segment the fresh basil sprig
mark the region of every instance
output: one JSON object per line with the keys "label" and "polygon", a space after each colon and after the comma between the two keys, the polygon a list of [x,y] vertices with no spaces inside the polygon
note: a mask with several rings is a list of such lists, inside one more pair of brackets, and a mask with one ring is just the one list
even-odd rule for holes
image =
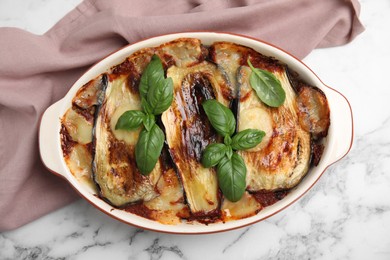
{"label": "fresh basil sprig", "polygon": [[227,151],[227,148],[225,144],[219,143],[212,143],[207,146],[203,152],[201,161],[203,166],[207,168],[213,167],[217,165],[225,155]]}
{"label": "fresh basil sprig", "polygon": [[203,166],[207,168],[217,166],[217,173],[219,186],[222,192],[227,199],[233,202],[239,201],[245,192],[246,182],[246,167],[244,161],[240,155],[234,152],[238,150],[246,150],[254,147],[260,143],[265,134],[263,131],[254,129],[246,129],[232,136],[234,133],[236,122],[233,114],[230,109],[227,108],[216,100],[208,100],[202,103],[203,108],[211,124],[219,134],[224,137],[224,143],[213,143],[208,145],[203,152],[201,161]]}
{"label": "fresh basil sprig", "polygon": [[173,82],[171,78],[165,78],[162,63],[160,59],[157,55],[153,55],[151,60],[145,69],[141,77],[139,92],[141,96],[141,107],[143,111],[137,110],[130,110],[123,113],[119,118],[114,129],[134,130],[143,125],[144,127],[141,131],[135,149],[135,157],[138,168],[143,175],[148,175],[154,168],[161,153],[165,138],[164,133],[156,123],[155,116],[159,115],[169,108],[173,99]]}
{"label": "fresh basil sprig", "polygon": [[250,77],[250,84],[253,89],[256,93],[260,100],[266,104],[271,107],[277,107],[281,106],[284,102],[286,97],[286,94],[284,90],[281,85],[280,80],[276,78],[273,74],[265,70],[258,69],[253,67],[248,57],[247,62],[252,71]]}

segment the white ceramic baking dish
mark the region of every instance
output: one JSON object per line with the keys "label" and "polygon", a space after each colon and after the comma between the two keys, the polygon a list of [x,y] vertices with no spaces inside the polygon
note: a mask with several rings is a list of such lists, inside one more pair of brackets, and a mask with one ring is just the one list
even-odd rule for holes
{"label": "white ceramic baking dish", "polygon": [[[165,35],[144,40],[127,46],[115,52],[102,60],[92,67],[75,82],[65,97],[48,108],[42,117],[39,134],[39,144],[42,161],[49,170],[66,179],[78,193],[94,206],[110,216],[128,224],[150,230],[172,233],[191,234],[213,233],[230,230],[249,225],[265,219],[281,211],[296,201],[306,193],[316,182],[328,167],[342,158],[349,152],[353,139],[353,125],[352,110],[346,98],[339,92],[327,86],[317,77],[315,73],[297,58],[276,47],[256,39],[244,36],[226,33],[204,32],[191,32]],[[156,46],[180,37],[192,37],[200,39],[206,45],[218,41],[228,41],[250,47],[265,55],[272,56],[285,63],[292,69],[299,73],[302,79],[308,83],[319,87],[327,96],[331,112],[331,123],[328,136],[325,140],[325,149],[321,160],[318,166],[311,169],[299,185],[289,192],[285,198],[274,204],[265,208],[256,215],[248,218],[222,223],[208,224],[188,223],[184,222],[178,225],[166,225],[114,208],[96,196],[96,192],[90,187],[76,180],[67,167],[62,154],[60,138],[60,119],[71,105],[71,101],[79,88],[91,79],[104,72],[112,66],[120,63],[129,55],[142,48]]]}

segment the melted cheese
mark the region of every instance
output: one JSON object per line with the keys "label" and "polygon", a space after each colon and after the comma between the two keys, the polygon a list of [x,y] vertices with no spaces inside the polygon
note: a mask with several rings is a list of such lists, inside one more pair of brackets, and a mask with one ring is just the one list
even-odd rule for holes
{"label": "melted cheese", "polygon": [[92,171],[91,167],[92,161],[92,156],[90,152],[85,145],[80,144],[76,144],[72,149],[70,154],[66,161],[69,168],[72,173],[76,178],[78,180],[86,183],[90,186],[94,186],[93,182],[92,181]]}
{"label": "melted cheese", "polygon": [[173,169],[169,169],[169,170],[165,172],[158,182],[157,184],[157,188],[160,194],[159,196],[152,200],[144,202],[145,206],[150,209],[153,210],[152,214],[153,218],[164,224],[176,224],[180,223],[182,217],[188,215],[188,206],[185,204],[183,190],[175,171]]}
{"label": "melted cheese", "polygon": [[175,63],[176,67],[187,67],[196,63],[198,63],[202,52],[201,47],[201,42],[197,39],[183,38],[181,39],[164,44],[157,49],[157,52],[164,60],[164,56],[167,55],[171,56]]}
{"label": "melted cheese", "polygon": [[113,82],[109,82],[112,86],[107,89],[110,93],[106,94],[110,96],[110,98],[108,101],[107,106],[110,109],[106,112],[111,115],[110,122],[110,129],[114,135],[116,139],[123,141],[129,145],[136,145],[139,135],[141,128],[137,129],[139,130],[130,131],[118,129],[117,131],[115,128],[116,124],[120,116],[125,112],[129,110],[141,110],[141,107],[139,95],[135,95],[126,89],[126,76],[121,76],[116,79]]}
{"label": "melted cheese", "polygon": [[237,71],[240,65],[240,62],[242,58],[242,52],[237,50],[239,46],[228,43],[221,42],[213,44],[214,52],[213,60],[226,71],[231,85],[233,88],[233,92],[235,98],[236,96],[238,87],[237,78]]}
{"label": "melted cheese", "polygon": [[240,200],[236,202],[232,202],[226,199],[224,200],[222,204],[221,209],[223,216],[224,221],[246,218],[255,215],[257,212],[261,210],[262,206],[258,203],[254,197],[247,192],[246,192]]}
{"label": "melted cheese", "polygon": [[92,124],[86,120],[83,116],[79,114],[75,111],[73,109],[69,109],[64,116],[62,122],[63,124],[66,128],[70,136],[72,137],[73,141],[75,141],[81,144],[86,144],[91,142],[92,140]]}

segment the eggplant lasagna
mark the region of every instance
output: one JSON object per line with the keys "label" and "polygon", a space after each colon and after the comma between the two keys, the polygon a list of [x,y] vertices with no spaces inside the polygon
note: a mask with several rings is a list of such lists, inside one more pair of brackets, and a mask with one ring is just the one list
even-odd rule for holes
{"label": "eggplant lasagna", "polygon": [[[142,49],[129,56],[121,63],[83,85],[72,100],[72,106],[61,119],[61,140],[63,155],[69,169],[76,179],[91,186],[99,197],[116,208],[166,224],[176,224],[182,221],[208,223],[229,221],[253,216],[265,207],[283,199],[290,189],[296,186],[308,172],[310,167],[314,167],[319,163],[323,149],[323,139],[327,134],[330,123],[330,113],[326,97],[321,90],[302,81],[297,74],[289,69],[287,65],[247,47],[228,42],[216,42],[208,46],[203,45],[200,40],[192,38],[181,38],[153,48]],[[237,122],[236,132],[248,129],[259,129],[265,132],[265,137],[256,147],[239,152],[247,168],[245,194],[238,202],[231,202],[224,197],[220,190],[215,169],[203,167],[201,163],[202,152],[207,145],[220,139],[207,118],[200,103],[209,99],[215,99],[233,111]],[[146,176],[141,174],[135,161],[135,147],[142,127],[134,131],[114,129],[119,117],[127,110],[141,110],[139,87],[142,73],[154,54],[161,59],[166,76],[173,79],[173,100],[171,106],[155,120],[165,134],[165,142],[160,156],[152,172]],[[280,82],[287,96],[282,106],[276,108],[268,106],[261,101],[250,86],[250,69],[247,62],[248,58],[254,67],[271,72]]]}

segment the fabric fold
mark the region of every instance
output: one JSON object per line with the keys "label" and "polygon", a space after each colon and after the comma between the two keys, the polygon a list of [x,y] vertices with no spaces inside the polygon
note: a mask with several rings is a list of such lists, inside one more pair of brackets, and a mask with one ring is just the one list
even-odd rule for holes
{"label": "fabric fold", "polygon": [[182,1],[170,0],[131,1],[123,0],[106,1],[102,0],[85,0],[43,35],[37,35],[15,28],[0,28],[0,120],[0,231],[16,228],[65,205],[79,197],[64,180],[53,175],[44,167],[39,157],[38,132],[40,118],[47,107],[63,97],[75,81],[93,64],[119,48],[143,39],[163,34],[188,31],[213,31],[237,33],[260,39],[282,48],[299,58],[303,58],[315,48],[336,46],[348,43],[364,30],[358,18],[360,6],[356,0],[347,1],[331,0],[324,1],[302,0],[291,1],[285,0],[248,0],[224,1],[186,0]]}

